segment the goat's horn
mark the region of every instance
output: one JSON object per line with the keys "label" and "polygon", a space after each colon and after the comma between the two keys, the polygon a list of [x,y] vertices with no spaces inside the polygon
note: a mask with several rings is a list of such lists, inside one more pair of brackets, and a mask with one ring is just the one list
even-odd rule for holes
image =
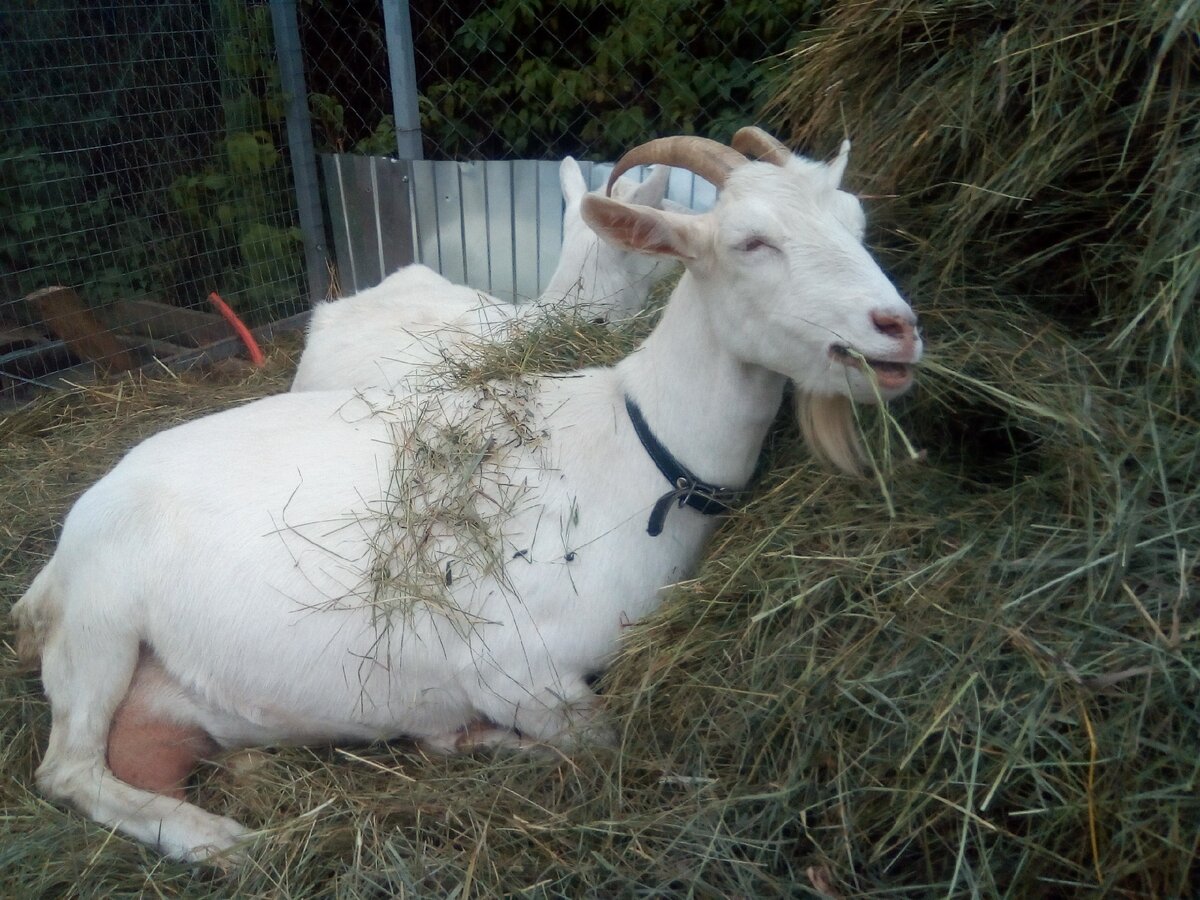
{"label": "goat's horn", "polygon": [[767,162],[777,166],[783,166],[791,159],[793,154],[787,146],[760,128],[753,126],[747,126],[738,130],[732,138],[731,146],[751,159]]}
{"label": "goat's horn", "polygon": [[679,167],[699,175],[712,183],[719,189],[723,186],[728,175],[733,169],[750,161],[741,153],[717,141],[696,136],[674,136],[653,140],[633,148],[624,154],[616,164],[608,181],[606,193],[611,196],[612,187],[619,177],[634,166],[649,164],[661,164]]}

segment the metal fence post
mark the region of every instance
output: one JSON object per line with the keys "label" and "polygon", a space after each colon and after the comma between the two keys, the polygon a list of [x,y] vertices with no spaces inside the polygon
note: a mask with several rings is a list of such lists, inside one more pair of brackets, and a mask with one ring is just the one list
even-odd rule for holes
{"label": "metal fence post", "polygon": [[417,161],[423,158],[420,122],[417,100],[417,92],[412,30],[408,0],[383,0],[384,20],[391,82],[398,158]]}
{"label": "metal fence post", "polygon": [[317,302],[327,298],[329,286],[328,254],[305,82],[295,0],[269,0],[281,82],[286,99],[287,137],[305,253],[310,302]]}

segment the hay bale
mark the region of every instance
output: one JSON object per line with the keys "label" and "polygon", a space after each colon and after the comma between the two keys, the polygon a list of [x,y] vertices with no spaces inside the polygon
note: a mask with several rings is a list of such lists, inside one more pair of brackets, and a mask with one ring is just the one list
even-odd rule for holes
{"label": "hay bale", "polygon": [[[1200,746],[1200,603],[1195,539],[1200,510],[1195,410],[1200,408],[1200,320],[1194,308],[1200,273],[1200,213],[1192,194],[1200,180],[1198,10],[1186,3],[1110,2],[843,4],[832,6],[823,29],[800,44],[773,106],[802,145],[854,138],[851,181],[869,195],[879,241],[902,290],[921,309],[930,349],[918,392],[898,414],[933,466],[896,473],[890,484],[895,518],[842,484],[825,484],[798,459],[788,498],[803,497],[804,522],[793,527],[782,498],[763,507],[758,528],[729,530],[730,554],[717,554],[692,589],[705,605],[677,608],[644,653],[708,655],[692,635],[719,643],[744,671],[728,676],[708,658],[714,723],[695,739],[714,755],[729,731],[773,737],[750,753],[725,744],[734,771],[787,787],[806,820],[792,846],[849,892],[1017,894],[1096,891],[1131,896],[1186,896],[1196,889],[1198,800],[1194,746]],[[669,696],[674,725],[701,712],[686,691]],[[740,694],[780,698],[787,710],[754,709]],[[782,803],[771,811],[768,831],[786,833]]]}
{"label": "hay bale", "polygon": [[872,213],[889,233],[890,258],[922,306],[983,288],[1002,298],[1027,296],[1080,337],[1102,337],[1133,359],[1195,379],[1199,364],[1192,352],[1199,327],[1194,304],[1200,281],[1200,207],[1193,201],[1200,170],[1195,124],[1200,116],[1200,9],[1174,0],[1078,0],[1049,4],[1026,0],[1005,4],[908,0],[889,4],[833,3],[824,26],[794,49],[783,85],[770,105],[802,146],[832,147],[845,130],[855,140],[852,164],[863,192],[881,196]]}

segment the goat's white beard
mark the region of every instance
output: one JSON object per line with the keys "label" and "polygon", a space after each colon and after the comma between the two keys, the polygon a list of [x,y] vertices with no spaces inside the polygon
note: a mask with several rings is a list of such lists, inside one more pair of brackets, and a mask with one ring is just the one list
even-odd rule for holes
{"label": "goat's white beard", "polygon": [[795,414],[803,437],[810,451],[819,462],[832,466],[848,474],[861,475],[867,461],[855,422],[851,399],[842,395],[815,394],[797,389],[794,396]]}

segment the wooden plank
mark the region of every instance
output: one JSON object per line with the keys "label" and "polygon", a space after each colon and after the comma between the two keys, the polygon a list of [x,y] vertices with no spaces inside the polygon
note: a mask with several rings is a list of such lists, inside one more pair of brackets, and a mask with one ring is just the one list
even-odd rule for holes
{"label": "wooden plank", "polygon": [[196,348],[140,335],[116,334],[117,339],[131,352],[136,354],[143,363],[149,360],[156,359],[165,362],[189,352]]}
{"label": "wooden plank", "polygon": [[27,346],[41,342],[45,340],[45,336],[40,330],[17,325],[6,325],[0,324],[0,353],[22,346]]}
{"label": "wooden plank", "polygon": [[[64,368],[56,363],[46,371],[30,375],[15,371],[0,368],[0,404],[19,404],[27,402],[39,396],[44,390],[63,387],[73,384],[85,384],[95,380],[96,366],[91,363],[74,364]],[[69,360],[74,360],[61,346],[59,351]]]}
{"label": "wooden plank", "polygon": [[136,367],[136,361],[120,344],[110,332],[96,317],[72,288],[61,286],[42,288],[25,296],[24,301],[38,313],[38,317],[53,334],[63,340],[72,353],[81,358],[92,361],[112,372],[127,371]]}
{"label": "wooden plank", "polygon": [[199,310],[179,307],[148,299],[119,300],[109,311],[109,318],[117,330],[145,336],[154,340],[166,341],[191,347],[201,346],[230,336],[230,328],[219,315]]}

